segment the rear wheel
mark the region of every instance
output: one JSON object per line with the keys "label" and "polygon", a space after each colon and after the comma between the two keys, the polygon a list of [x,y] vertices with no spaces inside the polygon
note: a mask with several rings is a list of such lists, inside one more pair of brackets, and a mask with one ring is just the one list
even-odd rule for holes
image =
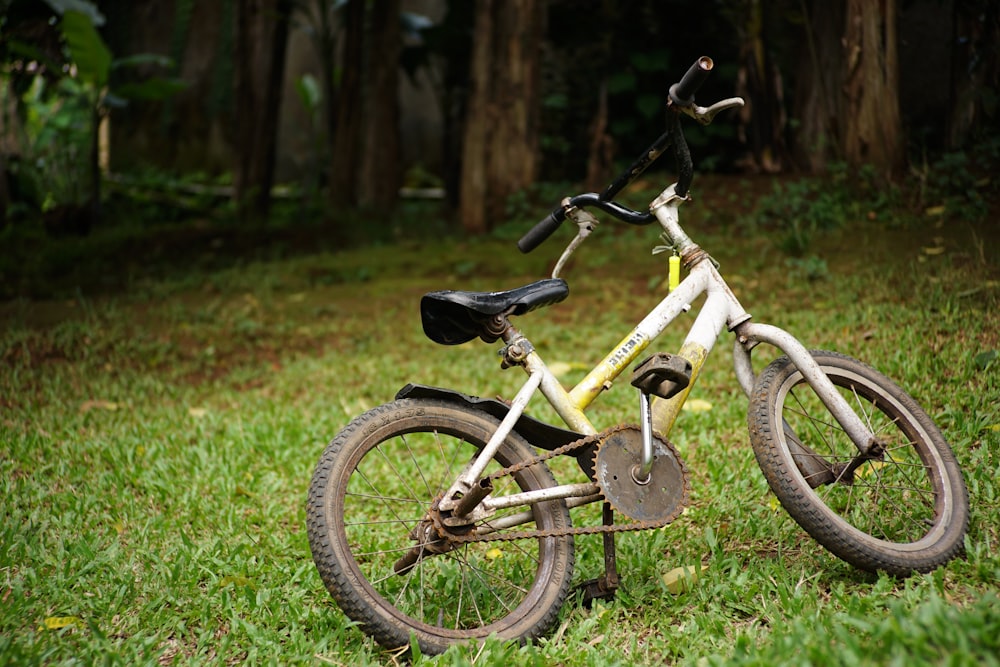
{"label": "rear wheel", "polygon": [[968,496],[962,475],[952,451],[937,427],[916,402],[886,376],[858,361],[836,353],[816,351],[811,353],[819,366],[886,449],[881,457],[853,466],[858,450],[787,356],[777,359],[760,374],[751,398],[748,422],[754,452],[768,483],[787,511],[811,536],[837,556],[861,569],[901,575],[932,570],[961,553],[969,516]]}
{"label": "rear wheel", "polygon": [[[431,399],[407,399],[376,408],[353,420],[327,447],[317,467],[310,487],[307,514],[310,545],[317,568],[329,592],[346,614],[386,648],[408,645],[412,633],[425,653],[441,653],[452,643],[483,638],[494,633],[502,638],[523,639],[540,636],[552,626],[569,591],[574,560],[572,536],[562,536],[491,542],[473,542],[443,548],[426,512],[489,439],[499,422],[491,416],[463,405]],[[556,484],[545,464],[537,464],[495,481],[494,495],[547,488]],[[569,513],[563,500],[533,504],[529,521],[510,530],[556,530],[570,527]],[[522,438],[512,433],[500,448],[485,475],[529,458],[532,450]],[[476,525],[482,528],[505,516],[499,512]]]}

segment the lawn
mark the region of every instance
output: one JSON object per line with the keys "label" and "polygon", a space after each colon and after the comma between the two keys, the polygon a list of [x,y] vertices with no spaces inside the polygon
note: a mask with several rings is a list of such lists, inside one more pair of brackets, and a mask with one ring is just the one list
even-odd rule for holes
{"label": "lawn", "polygon": [[[395,243],[184,266],[170,272],[131,272],[110,290],[62,290],[56,298],[6,301],[0,311],[0,664],[401,664],[351,625],[324,590],[306,544],[304,505],[310,476],[323,447],[353,416],[390,399],[408,381],[452,387],[473,395],[510,397],[523,379],[517,370],[500,372],[494,350],[479,343],[444,349],[423,338],[416,307],[421,294],[432,289],[505,289],[545,276],[561,249],[554,241],[525,258],[513,247],[524,221],[482,239],[420,238],[417,228]],[[930,574],[900,580],[858,572],[814,544],[780,508],[755,464],[746,433],[746,401],[730,369],[728,337],[716,347],[672,437],[691,474],[691,504],[669,528],[617,538],[623,583],[616,600],[587,608],[571,597],[551,636],[525,648],[497,643],[455,648],[427,664],[633,665],[638,664],[1000,664],[1000,242],[994,223],[972,225],[950,217],[864,215],[810,238],[805,254],[791,260],[767,228],[691,207],[686,228],[721,264],[723,273],[754,318],[789,329],[811,347],[838,350],[878,367],[905,387],[940,425],[965,473],[973,508],[965,556]],[[572,290],[568,301],[518,320],[544,357],[573,385],[653,304],[666,260],[651,254],[655,232],[602,224],[564,273]],[[599,428],[637,420],[633,391],[622,381],[594,406],[592,416]],[[576,579],[598,576],[602,559],[597,537],[578,540]],[[671,593],[662,576],[673,567],[707,565],[689,590]],[[684,318],[653,347],[675,351],[683,337]],[[758,369],[772,357],[760,349]]]}

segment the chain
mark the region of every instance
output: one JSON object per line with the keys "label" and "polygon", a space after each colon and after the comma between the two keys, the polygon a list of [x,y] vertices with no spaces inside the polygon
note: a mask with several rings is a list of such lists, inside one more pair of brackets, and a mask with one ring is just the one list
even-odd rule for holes
{"label": "chain", "polygon": [[[594,526],[571,527],[556,529],[479,534],[473,532],[466,534],[454,534],[442,522],[440,512],[434,511],[429,512],[436,531],[441,538],[453,543],[494,542],[551,537],[576,536],[637,531],[655,529],[669,525],[682,511],[684,507],[678,506],[677,510],[664,519],[657,521],[639,521],[631,523]],[[619,425],[596,435],[588,436],[559,447],[548,452],[514,464],[488,476],[492,480],[519,472],[533,465],[594,445],[599,446],[602,441],[618,431],[634,427]]]}

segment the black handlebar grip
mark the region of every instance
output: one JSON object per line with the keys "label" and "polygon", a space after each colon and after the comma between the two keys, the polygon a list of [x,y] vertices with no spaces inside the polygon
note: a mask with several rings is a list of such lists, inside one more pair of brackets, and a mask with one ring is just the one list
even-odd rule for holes
{"label": "black handlebar grip", "polygon": [[529,253],[551,236],[565,219],[565,212],[560,208],[553,211],[530,230],[518,241],[517,246],[522,253]]}
{"label": "black handlebar grip", "polygon": [[692,65],[679,82],[672,85],[669,90],[669,96],[675,105],[687,107],[694,103],[694,95],[707,78],[714,65],[713,60],[706,56],[702,56]]}

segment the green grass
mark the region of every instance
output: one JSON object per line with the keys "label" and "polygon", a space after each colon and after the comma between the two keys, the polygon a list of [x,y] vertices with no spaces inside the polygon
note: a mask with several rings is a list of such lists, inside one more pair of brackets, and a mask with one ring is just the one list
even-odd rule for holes
{"label": "green grass", "polygon": [[[313,467],[325,444],[352,416],[389,399],[408,380],[441,385],[484,396],[513,394],[522,378],[516,370],[500,373],[494,352],[479,344],[443,349],[422,338],[416,305],[423,291],[444,288],[501,289],[543,276],[559,249],[551,244],[524,259],[512,247],[517,225],[487,239],[408,242],[368,249],[246,261],[157,278],[133,277],[127,291],[46,301],[10,301],[0,307],[0,664],[399,664],[349,623],[325,592],[310,558],[304,523],[305,494]],[[858,224],[814,238],[809,251],[826,262],[826,275],[808,281],[767,238],[717,214],[701,232],[697,207],[690,207],[688,229],[718,260],[740,299],[756,319],[788,328],[813,347],[831,348],[865,360],[900,381],[940,424],[966,474],[973,508],[965,558],[933,573],[901,581],[859,573],[818,547],[776,506],[754,462],[745,431],[746,402],[728,366],[729,338],[721,340],[693,394],[712,408],[683,414],[673,437],[692,474],[691,506],[669,529],[618,538],[623,584],[616,600],[587,609],[572,599],[551,636],[525,648],[497,643],[455,648],[429,664],[629,665],[638,664],[1000,664],[1000,487],[1000,365],[988,353],[1000,349],[1000,263],[997,240],[984,228],[936,228],[915,222],[883,232]],[[650,256],[654,232],[601,226],[566,272],[573,293],[566,303],[519,320],[548,362],[594,364],[651,305],[650,276],[663,272],[663,258]],[[637,419],[633,391],[623,381],[593,407],[593,420],[602,427]],[[669,594],[660,576],[676,566],[707,564],[700,580],[685,593]],[[597,538],[579,539],[577,579],[598,576],[601,556]],[[683,317],[655,348],[675,351],[683,336]],[[564,381],[574,383],[583,373],[571,366]],[[759,367],[773,355],[759,349]]]}

